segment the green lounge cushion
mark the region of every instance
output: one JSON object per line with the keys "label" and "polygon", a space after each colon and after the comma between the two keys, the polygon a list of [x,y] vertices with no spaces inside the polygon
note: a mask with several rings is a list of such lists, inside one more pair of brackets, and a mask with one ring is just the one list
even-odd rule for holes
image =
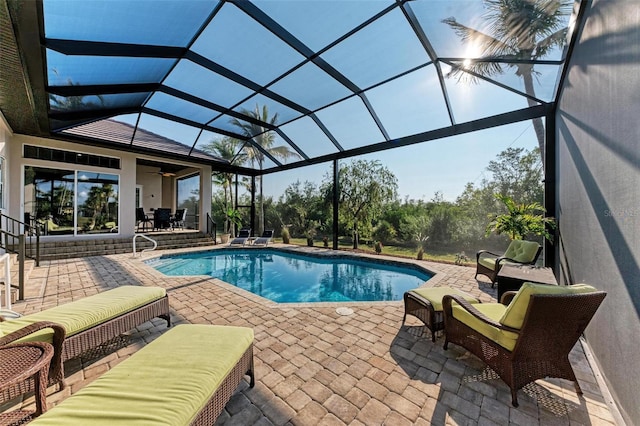
{"label": "green lounge cushion", "polygon": [[540,246],[537,242],[521,240],[513,240],[510,244],[503,256],[521,263],[532,263]]}
{"label": "green lounge cushion", "polygon": [[[513,240],[510,244],[505,252],[502,256],[516,261],[520,263],[532,263],[540,247],[538,243],[532,241],[518,240]],[[480,256],[478,263],[487,268],[493,270],[495,270],[496,257]],[[501,265],[514,262],[502,261]]]}
{"label": "green lounge cushion", "polygon": [[529,303],[531,295],[538,294],[550,294],[554,295],[586,293],[597,291],[594,287],[584,284],[579,284],[567,286],[560,286],[525,282],[512,300],[499,322],[511,328],[519,329],[522,327]]}
{"label": "green lounge cushion", "polygon": [[[158,287],[122,286],[114,289],[25,316],[0,322],[0,335],[5,335],[38,321],[50,321],[61,324],[65,328],[67,337],[81,332],[159,299],[163,298],[166,294],[165,289]],[[37,332],[18,341],[42,341],[51,342],[53,334],[52,330],[48,329]]]}
{"label": "green lounge cushion", "polygon": [[[517,333],[501,330],[498,328],[488,324],[472,315],[469,311],[458,305],[452,305],[452,313],[453,317],[510,351],[514,349],[518,337]],[[484,303],[473,305],[476,309],[486,316],[497,322],[502,318],[507,307],[499,303]]]}
{"label": "green lounge cushion", "polygon": [[478,301],[476,298],[466,293],[456,289],[448,287],[423,287],[410,290],[414,293],[429,301],[433,307],[434,311],[443,311],[442,300],[445,295],[457,295],[462,297],[470,303],[477,303]]}
{"label": "green lounge cushion", "polygon": [[253,342],[253,330],[245,327],[185,324],[177,326],[164,334],[75,394],[33,421],[32,425],[98,426],[135,425],[187,425],[192,422]]}

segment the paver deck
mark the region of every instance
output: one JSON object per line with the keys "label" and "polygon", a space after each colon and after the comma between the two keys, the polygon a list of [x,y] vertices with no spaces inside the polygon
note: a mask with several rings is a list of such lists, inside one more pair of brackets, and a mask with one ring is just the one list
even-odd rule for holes
{"label": "paver deck", "polygon": [[[168,289],[173,323],[223,324],[254,327],[255,337],[256,386],[252,389],[243,383],[216,423],[227,425],[506,425],[614,425],[616,419],[609,409],[582,346],[579,342],[571,354],[571,360],[585,395],[577,396],[571,382],[560,380],[538,381],[519,393],[520,408],[512,408],[509,388],[475,357],[456,345],[445,351],[440,338],[433,344],[426,329],[411,316],[402,328],[403,302],[289,305],[273,303],[215,279],[203,277],[167,277],[127,254],[52,261],[32,270],[26,291],[26,300],[15,304],[14,309],[22,313],[29,313],[77,299],[121,285],[157,285]],[[50,407],[67,397],[166,331],[166,322],[154,319],[94,354],[66,363],[68,387],[59,393],[50,387],[48,400]],[[438,273],[427,285],[456,287],[488,302],[495,301],[496,292],[487,281],[475,281],[473,268],[421,261],[421,265]],[[350,315],[339,315],[336,306],[349,306],[354,312]],[[23,407],[33,404],[33,397],[20,402]]]}

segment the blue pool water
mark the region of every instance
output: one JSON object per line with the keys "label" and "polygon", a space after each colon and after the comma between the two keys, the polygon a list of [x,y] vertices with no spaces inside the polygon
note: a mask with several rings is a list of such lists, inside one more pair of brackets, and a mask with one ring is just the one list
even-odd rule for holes
{"label": "blue pool water", "polygon": [[276,302],[284,303],[297,302],[376,301],[401,300],[404,292],[421,285],[432,276],[419,268],[397,266],[373,261],[345,259],[344,257],[322,257],[301,255],[279,250],[265,249],[223,249],[210,251],[161,256],[145,262],[166,275],[174,276],[195,275],[208,275]]}

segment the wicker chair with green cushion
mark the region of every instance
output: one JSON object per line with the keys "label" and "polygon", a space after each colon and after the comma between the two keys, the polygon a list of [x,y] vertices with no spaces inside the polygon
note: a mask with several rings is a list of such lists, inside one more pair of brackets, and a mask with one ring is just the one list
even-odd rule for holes
{"label": "wicker chair with green cushion", "polygon": [[[158,287],[122,286],[32,314],[0,322],[0,338],[10,336],[20,336],[14,342],[42,341],[55,344],[56,352],[53,359],[49,376],[50,384],[60,383],[60,388],[64,387],[64,372],[62,363],[104,343],[156,317],[166,320],[170,327],[169,301],[165,289]],[[56,341],[61,339],[55,334],[56,329],[48,327],[33,328],[35,324],[52,324],[59,325],[64,333],[61,347],[56,346]],[[23,393],[33,389],[33,380],[29,380]]]}
{"label": "wicker chair with green cushion", "polygon": [[502,303],[507,303],[509,297],[515,295],[508,305],[497,303],[471,304],[463,298],[453,295],[443,297],[445,329],[444,349],[448,348],[448,343],[454,343],[465,348],[483,361],[501,377],[511,390],[513,407],[518,407],[517,391],[530,382],[547,377],[561,378],[574,381],[577,394],[582,393],[569,360],[569,354],[607,294],[588,285],[556,286],[541,284],[525,283],[519,291],[506,293]]}
{"label": "wicker chair with green cushion", "polygon": [[526,264],[535,264],[542,250],[542,246],[536,242],[521,240],[512,240],[504,254],[501,255],[485,250],[478,251],[476,256],[477,260],[477,269],[475,275],[476,279],[478,274],[482,274],[488,276],[491,280],[493,286],[495,284],[497,275],[501,268],[505,263]]}

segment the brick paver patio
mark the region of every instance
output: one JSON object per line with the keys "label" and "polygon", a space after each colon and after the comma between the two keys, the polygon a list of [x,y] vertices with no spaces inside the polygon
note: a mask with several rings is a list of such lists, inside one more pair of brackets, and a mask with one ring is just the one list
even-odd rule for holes
{"label": "brick paver patio", "polygon": [[[253,327],[255,334],[256,387],[251,390],[245,382],[229,403],[217,423],[227,425],[475,425],[606,425],[615,424],[581,344],[575,345],[571,360],[585,395],[577,396],[571,382],[560,380],[538,381],[519,393],[520,408],[511,407],[509,389],[501,380],[493,378],[482,362],[455,345],[443,351],[441,338],[432,344],[428,332],[417,319],[410,317],[402,329],[403,302],[331,304],[279,305],[245,292],[218,280],[201,277],[167,277],[127,254],[52,261],[32,270],[28,281],[27,300],[14,305],[15,310],[26,314],[125,284],[162,286],[169,292],[173,323],[224,324]],[[51,388],[48,400],[51,406],[75,392],[164,332],[167,324],[160,319],[140,327],[96,355],[70,361],[65,365],[68,387],[60,393]],[[438,274],[427,285],[457,287],[478,297],[484,302],[495,301],[496,292],[484,277],[476,282],[473,268],[427,262],[419,263]],[[354,312],[350,316],[336,313],[337,306],[349,306]],[[26,406],[34,404],[32,396],[21,403]]]}

